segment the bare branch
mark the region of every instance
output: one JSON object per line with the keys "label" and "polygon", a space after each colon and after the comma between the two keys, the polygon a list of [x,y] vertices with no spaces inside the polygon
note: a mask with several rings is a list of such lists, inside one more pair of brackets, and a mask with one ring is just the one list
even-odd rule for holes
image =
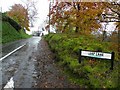
{"label": "bare branch", "polygon": [[38,11],[36,7],[36,5],[38,1],[36,0],[37,1],[33,0],[29,1],[31,0],[26,0],[26,3],[25,0],[20,0],[24,3],[29,15],[29,19],[32,27],[33,25],[34,20],[35,21],[37,17],[36,16],[38,15]]}

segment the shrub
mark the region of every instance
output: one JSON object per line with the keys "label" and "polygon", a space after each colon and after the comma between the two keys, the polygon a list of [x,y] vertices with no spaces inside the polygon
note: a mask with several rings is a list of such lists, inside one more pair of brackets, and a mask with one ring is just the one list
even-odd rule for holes
{"label": "shrub", "polygon": [[16,22],[12,19],[4,14],[2,14],[2,21],[5,21],[10,23],[17,31],[21,30],[21,26]]}
{"label": "shrub", "polygon": [[[118,69],[115,69],[113,71],[109,70],[110,66],[110,62],[109,61],[101,60],[96,60],[89,58],[83,58],[83,59],[80,65],[78,62],[78,59],[79,49],[97,51],[101,51],[106,52],[111,51],[108,47],[108,45],[111,43],[107,42],[100,42],[95,39],[91,36],[89,36],[87,37],[82,35],[78,37],[79,36],[64,34],[50,34],[45,37],[45,39],[48,41],[51,48],[51,49],[55,51],[57,60],[60,66],[64,67],[68,70],[65,71],[69,74],[70,80],[71,81],[80,85],[81,86],[85,87],[98,88],[105,88],[103,87],[111,88],[116,87],[118,76],[117,78],[118,73],[116,73],[116,70]],[[115,68],[116,68],[117,68],[116,63],[117,64],[115,61]],[[116,53],[118,52],[116,51],[115,51]],[[116,59],[114,60],[116,61]],[[114,79],[115,77],[115,81]]]}

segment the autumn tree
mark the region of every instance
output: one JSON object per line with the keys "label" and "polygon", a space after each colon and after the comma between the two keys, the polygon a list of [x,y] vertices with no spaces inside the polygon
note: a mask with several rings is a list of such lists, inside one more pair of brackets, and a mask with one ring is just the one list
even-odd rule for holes
{"label": "autumn tree", "polygon": [[22,28],[27,28],[25,29],[29,31],[29,20],[28,13],[27,9],[26,9],[20,4],[16,4],[11,7],[10,11],[7,12],[8,16],[15,20],[19,25],[21,25]]}
{"label": "autumn tree", "polygon": [[[111,39],[112,41],[115,40],[114,42],[120,40],[120,36],[119,38],[120,35],[118,35],[120,31],[119,32],[120,28],[120,1],[118,0],[112,0],[111,2],[105,3],[104,2],[104,6],[106,6],[106,8],[103,14],[102,22],[103,21],[108,23],[111,22],[115,22],[116,27],[114,31],[113,31],[111,35]],[[115,38],[116,36],[116,40]]]}
{"label": "autumn tree", "polygon": [[[108,14],[114,17],[110,17],[113,18],[117,21],[119,21],[120,19],[120,1],[118,0],[116,0],[113,2],[106,3],[107,8],[111,10],[109,11],[113,12],[109,14],[108,12]],[[116,17],[115,18],[115,16],[116,16]]]}
{"label": "autumn tree", "polygon": [[116,26],[117,24],[116,28],[119,28],[118,30],[120,30],[120,2],[119,0],[112,0],[111,2],[105,3],[104,2],[104,6],[106,6],[106,8],[103,13],[103,21],[106,22],[116,22]]}
{"label": "autumn tree", "polygon": [[85,34],[89,34],[93,31],[96,30],[101,27],[101,25],[99,21],[99,17],[100,18],[103,11],[105,7],[104,6],[103,2],[56,2],[56,3],[52,8],[50,14],[52,16],[51,20],[51,24],[54,25],[59,28],[62,32],[66,32],[70,31],[70,29],[74,30],[77,33]]}

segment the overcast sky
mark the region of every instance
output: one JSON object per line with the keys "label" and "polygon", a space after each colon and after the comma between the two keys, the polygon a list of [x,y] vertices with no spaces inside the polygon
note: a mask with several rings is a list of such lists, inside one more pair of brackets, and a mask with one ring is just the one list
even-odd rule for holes
{"label": "overcast sky", "polygon": [[[38,10],[38,17],[39,17],[36,22],[35,25],[35,27],[30,29],[34,30],[37,30],[40,25],[41,27],[42,22],[43,23],[47,16],[49,12],[49,1],[47,0],[36,0],[38,1],[36,6]],[[17,4],[22,4],[24,7],[24,2],[23,4],[22,0],[0,0],[0,7],[2,7],[2,12],[8,11],[12,5]],[[24,1],[25,0],[23,0],[23,1]]]}

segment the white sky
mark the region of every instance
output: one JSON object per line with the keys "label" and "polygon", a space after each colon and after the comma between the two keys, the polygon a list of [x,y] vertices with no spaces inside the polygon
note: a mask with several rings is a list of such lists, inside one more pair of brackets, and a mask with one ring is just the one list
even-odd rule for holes
{"label": "white sky", "polygon": [[[47,16],[49,12],[49,1],[47,0],[37,0],[38,1],[36,6],[38,10],[38,16],[36,16],[40,18],[36,19],[35,26],[36,27],[31,28],[31,31],[36,30],[34,31],[38,30],[38,27],[41,26],[42,22],[43,23]],[[22,4],[24,7],[24,2],[23,4],[22,0],[0,0],[0,7],[2,7],[2,12],[8,11],[12,5],[17,4]],[[36,1],[36,0],[35,0],[35,1]]]}

